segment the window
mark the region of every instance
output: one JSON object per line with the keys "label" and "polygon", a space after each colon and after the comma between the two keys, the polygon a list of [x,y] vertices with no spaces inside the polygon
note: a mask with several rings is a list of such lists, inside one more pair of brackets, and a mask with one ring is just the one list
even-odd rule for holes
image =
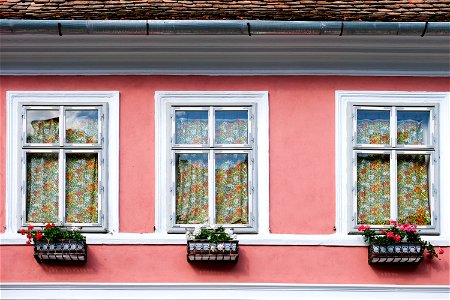
{"label": "window", "polygon": [[448,155],[450,130],[448,120],[449,110],[448,93],[380,92],[336,92],[337,148],[336,156],[337,174],[337,232],[343,233],[356,232],[358,225],[365,224],[381,228],[389,224],[390,219],[418,224],[423,233],[436,234],[448,233],[448,224],[447,202],[439,200],[448,196],[449,190],[443,181],[448,175],[449,160]]}
{"label": "window", "polygon": [[435,137],[436,113],[436,107],[400,106],[381,107],[373,106],[354,106],[353,121],[354,126],[353,147],[353,198],[356,205],[355,215],[356,225],[364,224],[377,225],[388,225],[390,220],[396,220],[403,223],[407,222],[426,227],[435,227],[436,215],[435,207],[437,194],[436,186],[437,142]]}
{"label": "window", "polygon": [[159,145],[156,158],[157,166],[157,232],[183,233],[187,227],[192,227],[196,224],[220,224],[226,227],[231,227],[238,232],[261,232],[263,226],[268,228],[268,197],[267,186],[260,187],[268,182],[268,175],[263,173],[268,168],[268,124],[260,124],[268,118],[267,99],[266,93],[254,92],[158,92],[156,96],[157,145]]}
{"label": "window", "polygon": [[11,159],[17,162],[17,169],[11,169],[10,196],[15,195],[19,201],[10,201],[10,211],[16,211],[19,220],[10,219],[8,228],[17,230],[21,227],[29,225],[40,226],[51,222],[61,226],[80,227],[84,232],[113,231],[118,220],[109,220],[116,214],[117,194],[111,183],[118,180],[117,167],[118,163],[116,133],[108,133],[111,129],[116,131],[118,124],[118,94],[113,92],[56,92],[52,93],[40,92],[8,92],[9,121],[11,125],[11,142],[9,146]]}

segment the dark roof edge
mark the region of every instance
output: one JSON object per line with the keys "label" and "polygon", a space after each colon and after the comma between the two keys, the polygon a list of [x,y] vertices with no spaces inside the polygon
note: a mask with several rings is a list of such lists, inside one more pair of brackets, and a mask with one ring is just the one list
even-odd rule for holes
{"label": "dark roof edge", "polygon": [[340,21],[278,21],[238,20],[116,20],[30,20],[0,19],[0,34],[39,34],[72,35],[82,34],[97,35],[250,35],[334,35],[339,36],[344,35],[389,35],[412,36],[450,36],[450,22],[362,22]]}

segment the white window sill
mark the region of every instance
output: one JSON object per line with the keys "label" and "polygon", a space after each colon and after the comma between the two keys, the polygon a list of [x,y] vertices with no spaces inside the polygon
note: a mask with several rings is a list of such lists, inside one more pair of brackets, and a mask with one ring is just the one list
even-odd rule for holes
{"label": "white window sill", "polygon": [[[282,234],[281,234],[245,234],[237,236],[241,245],[262,245],[285,246],[295,245],[308,246],[366,246],[363,240],[362,236],[356,235],[333,234],[327,235]],[[161,245],[177,245],[186,244],[185,235],[179,234],[169,234],[147,233],[140,234],[136,233],[116,233],[114,234],[86,234],[88,244],[113,245],[132,245],[136,244]],[[21,234],[11,233],[0,234],[0,245],[25,245],[27,238]],[[435,246],[450,246],[450,236],[422,236],[423,239],[429,241]]]}

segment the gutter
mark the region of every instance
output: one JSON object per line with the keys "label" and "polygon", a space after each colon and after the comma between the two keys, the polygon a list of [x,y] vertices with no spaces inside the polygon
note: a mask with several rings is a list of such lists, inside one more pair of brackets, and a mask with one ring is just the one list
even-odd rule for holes
{"label": "gutter", "polygon": [[232,20],[30,20],[0,19],[0,35],[41,34],[65,36],[63,35],[186,35],[308,35],[323,35],[340,36],[359,35],[424,36],[450,36],[450,22],[363,22],[331,21],[266,21],[250,20],[246,21]]}

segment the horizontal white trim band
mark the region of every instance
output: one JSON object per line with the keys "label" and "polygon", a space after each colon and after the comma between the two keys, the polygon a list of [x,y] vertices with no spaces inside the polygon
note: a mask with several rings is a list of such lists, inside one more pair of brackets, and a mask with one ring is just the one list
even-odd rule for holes
{"label": "horizontal white trim band", "polygon": [[[253,235],[249,234],[238,235],[240,245],[263,245],[286,246],[294,245],[313,246],[366,246],[361,235],[355,235],[333,234],[327,235],[284,234],[268,234],[264,235],[260,234]],[[166,245],[170,244],[175,245],[186,244],[186,239],[184,235],[176,234],[140,233],[117,233],[113,234],[86,234],[88,244],[108,244],[112,245],[117,244],[123,245],[146,244]],[[25,237],[19,234],[0,234],[0,245],[24,245],[26,241]],[[428,236],[422,238],[430,242],[435,246],[450,246],[449,236]]]}
{"label": "horizontal white trim band", "polygon": [[328,299],[363,299],[367,300],[376,299],[406,299],[410,300],[419,299],[448,299],[450,288],[446,286],[414,285],[357,285],[335,284],[302,284],[242,283],[221,283],[203,284],[189,283],[181,284],[159,283],[146,283],[140,284],[130,283],[15,283],[0,284],[0,291],[3,299],[130,299]]}

